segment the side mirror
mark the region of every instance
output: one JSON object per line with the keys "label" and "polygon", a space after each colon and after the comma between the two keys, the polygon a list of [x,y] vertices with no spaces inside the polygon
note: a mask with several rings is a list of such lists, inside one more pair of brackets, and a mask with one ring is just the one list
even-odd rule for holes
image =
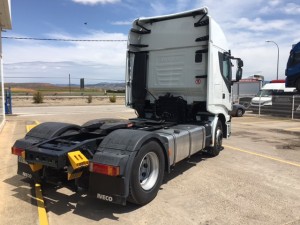
{"label": "side mirror", "polygon": [[236,81],[237,83],[240,79],[241,81],[242,75],[242,73],[243,71],[241,67],[240,66],[237,70],[236,75]]}
{"label": "side mirror", "polygon": [[240,59],[238,59],[237,62],[238,68],[242,68],[243,66],[243,61]]}

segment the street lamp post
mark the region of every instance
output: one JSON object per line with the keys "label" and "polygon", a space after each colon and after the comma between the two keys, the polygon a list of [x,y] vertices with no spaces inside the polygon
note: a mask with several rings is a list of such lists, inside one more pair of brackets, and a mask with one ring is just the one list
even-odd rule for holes
{"label": "street lamp post", "polygon": [[279,47],[277,43],[273,41],[269,40],[266,40],[266,42],[270,43],[270,42],[275,44],[277,47],[278,52],[277,57],[277,79],[278,81],[278,77],[279,63]]}

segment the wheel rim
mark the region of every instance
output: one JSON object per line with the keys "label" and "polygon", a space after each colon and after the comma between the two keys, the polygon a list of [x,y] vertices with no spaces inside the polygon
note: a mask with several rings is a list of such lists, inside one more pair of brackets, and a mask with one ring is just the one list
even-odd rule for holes
{"label": "wheel rim", "polygon": [[238,117],[241,117],[243,115],[243,111],[240,109],[238,109],[237,113]]}
{"label": "wheel rim", "polygon": [[139,167],[139,179],[141,187],[145,190],[149,190],[154,187],[158,178],[159,170],[159,160],[157,155],[153,152],[150,152],[146,154],[142,160]]}
{"label": "wheel rim", "polygon": [[221,129],[218,129],[216,133],[216,147],[217,149],[221,149],[222,145],[222,141],[223,137]]}

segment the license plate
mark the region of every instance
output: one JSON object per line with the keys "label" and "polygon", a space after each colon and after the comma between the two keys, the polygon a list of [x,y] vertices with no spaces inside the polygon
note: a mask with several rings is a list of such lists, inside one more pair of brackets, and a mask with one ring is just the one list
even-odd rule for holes
{"label": "license plate", "polygon": [[18,162],[26,164],[28,164],[26,160],[24,158],[20,156],[18,156]]}

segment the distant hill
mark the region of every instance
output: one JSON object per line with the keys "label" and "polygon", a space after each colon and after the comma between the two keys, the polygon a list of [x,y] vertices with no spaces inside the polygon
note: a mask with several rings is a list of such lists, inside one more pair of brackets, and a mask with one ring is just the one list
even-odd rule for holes
{"label": "distant hill", "polygon": [[58,87],[54,84],[46,83],[4,83],[5,87],[6,88],[10,87],[15,88],[22,88],[31,89],[48,88],[54,88]]}
{"label": "distant hill", "polygon": [[124,81],[123,83],[112,83],[106,82],[102,82],[100,83],[88,85],[85,85],[86,87],[93,88],[109,89],[114,90],[125,90],[125,85]]}

